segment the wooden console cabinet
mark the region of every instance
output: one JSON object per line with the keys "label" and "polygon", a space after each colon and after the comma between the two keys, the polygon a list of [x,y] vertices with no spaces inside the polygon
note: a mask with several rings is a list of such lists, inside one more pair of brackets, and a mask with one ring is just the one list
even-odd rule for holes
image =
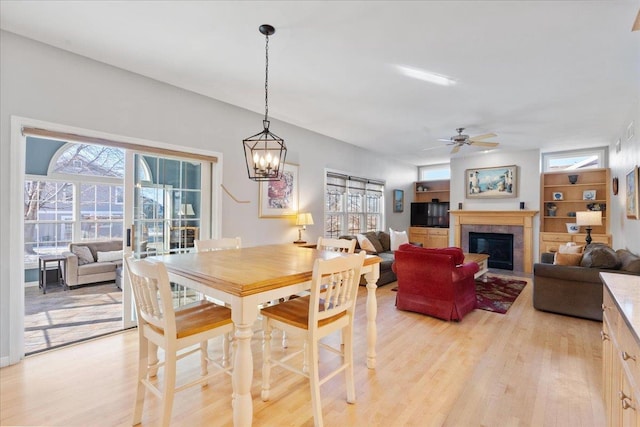
{"label": "wooden console cabinet", "polygon": [[[540,233],[540,253],[549,252],[557,252],[559,246],[569,242],[574,242],[578,245],[586,245],[586,233],[568,234],[570,233]],[[611,235],[597,235],[591,234],[592,239],[592,243],[604,243],[611,247],[612,242]]]}
{"label": "wooden console cabinet", "polygon": [[449,246],[449,228],[417,227],[409,227],[409,241],[413,243],[421,243],[423,247],[432,248],[441,248]]}
{"label": "wooden console cabinet", "polygon": [[613,427],[624,426],[640,427],[639,405],[640,399],[640,315],[640,276],[610,273],[600,273],[603,283],[603,327],[602,331],[603,349],[603,393],[607,418],[607,426]]}

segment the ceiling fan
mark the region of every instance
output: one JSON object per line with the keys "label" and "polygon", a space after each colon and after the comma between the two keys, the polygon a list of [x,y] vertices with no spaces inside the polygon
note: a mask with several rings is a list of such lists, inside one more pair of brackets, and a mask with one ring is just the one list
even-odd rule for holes
{"label": "ceiling fan", "polygon": [[449,145],[455,145],[450,153],[454,154],[458,152],[462,146],[467,145],[473,145],[483,147],[495,147],[500,144],[497,142],[486,142],[481,140],[496,137],[497,135],[493,133],[484,134],[471,137],[462,133],[465,128],[457,128],[458,135],[453,136],[448,139],[439,139],[439,141],[444,141],[449,143]]}

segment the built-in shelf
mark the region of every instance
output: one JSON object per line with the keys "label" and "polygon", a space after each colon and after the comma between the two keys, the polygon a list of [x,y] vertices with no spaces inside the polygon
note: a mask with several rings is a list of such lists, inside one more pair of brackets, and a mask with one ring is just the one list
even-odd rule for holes
{"label": "built-in shelf", "polygon": [[414,202],[431,202],[434,198],[441,202],[446,202],[450,201],[450,180],[435,180],[431,181],[419,181],[414,183]]}
{"label": "built-in shelf", "polygon": [[[583,235],[586,229],[582,227],[580,235],[571,234],[567,233],[566,223],[576,223],[576,217],[567,215],[571,212],[589,211],[591,204],[603,205],[600,209],[602,213],[602,225],[592,227],[591,234],[594,241],[612,244],[609,232],[609,225],[610,219],[606,212],[610,205],[610,171],[606,168],[590,168],[592,169],[574,170],[542,173],[541,177],[540,234],[540,253],[556,250],[559,244],[574,241],[584,241]],[[584,199],[584,192],[590,190],[595,191],[595,199]],[[554,215],[549,215],[549,207],[551,203],[556,209]],[[575,184],[571,184],[569,178],[572,174],[578,178]],[[562,199],[558,200],[554,198],[554,193],[562,193]]]}

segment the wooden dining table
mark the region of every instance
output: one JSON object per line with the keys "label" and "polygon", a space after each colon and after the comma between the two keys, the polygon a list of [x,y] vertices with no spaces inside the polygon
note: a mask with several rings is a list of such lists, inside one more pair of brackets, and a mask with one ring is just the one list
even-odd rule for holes
{"label": "wooden dining table", "polygon": [[[258,316],[260,304],[289,296],[309,289],[315,260],[345,256],[340,253],[296,246],[292,244],[279,244],[217,251],[184,253],[149,257],[148,259],[164,262],[171,281],[186,286],[229,305],[232,311],[232,318],[235,328],[235,349],[232,378],[233,392],[233,426],[248,426],[252,425],[253,411],[252,397],[250,392],[253,378],[253,357],[250,343],[254,332],[252,328]],[[376,291],[381,259],[373,254],[365,258],[362,274],[367,282],[366,314],[367,318],[367,366],[371,369],[375,368],[376,360],[375,348],[377,335],[376,324],[377,308]]]}

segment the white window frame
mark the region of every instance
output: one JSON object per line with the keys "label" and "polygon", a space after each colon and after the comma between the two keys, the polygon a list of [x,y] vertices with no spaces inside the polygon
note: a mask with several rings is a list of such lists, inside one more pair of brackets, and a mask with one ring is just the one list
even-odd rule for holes
{"label": "white window frame", "polygon": [[[608,167],[608,147],[595,147],[591,148],[552,152],[548,152],[542,153],[542,171],[547,172],[565,170],[572,170],[592,168],[604,168]],[[597,164],[589,167],[583,167],[578,164],[565,169],[551,169],[550,164],[552,160],[575,157],[590,156],[588,155],[597,156]]]}
{"label": "white window frame", "polygon": [[[384,230],[385,228],[385,211],[384,213],[385,200],[384,192],[385,182],[380,180],[369,178],[358,177],[348,174],[331,170],[325,170],[323,229],[323,236],[336,238],[342,235],[347,235],[367,232],[376,230],[369,230],[370,218],[376,217],[378,225],[377,230]],[[342,205],[340,211],[328,211],[327,206],[329,190],[329,178],[330,176],[344,179],[344,191],[342,199]],[[337,216],[341,218],[339,230],[334,234],[328,233],[325,226],[328,220],[329,216]],[[349,198],[354,196],[360,192],[361,200],[361,209],[357,211],[348,211]],[[378,203],[379,211],[375,212],[368,212],[370,197],[376,197],[380,199]],[[358,216],[360,225],[359,230],[349,229],[349,216]]]}
{"label": "white window frame", "polygon": [[418,167],[418,181],[422,181],[443,180],[451,179],[451,172],[450,163],[442,163],[444,164],[424,165]]}

